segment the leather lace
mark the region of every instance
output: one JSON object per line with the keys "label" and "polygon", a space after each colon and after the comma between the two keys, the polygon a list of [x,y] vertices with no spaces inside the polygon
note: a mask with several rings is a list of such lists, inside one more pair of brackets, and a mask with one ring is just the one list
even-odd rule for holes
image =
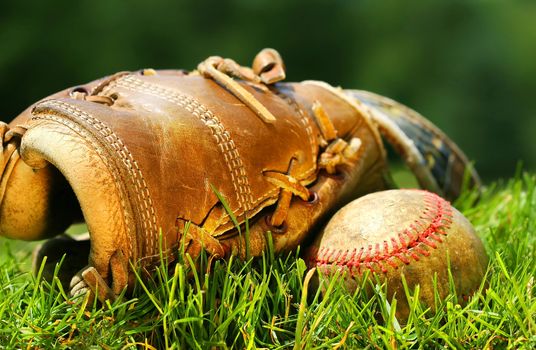
{"label": "leather lace", "polygon": [[[234,79],[240,79],[266,92],[267,86],[283,80],[286,76],[283,62],[278,52],[272,49],[264,49],[254,58],[252,68],[241,66],[233,60],[216,56],[210,57],[198,65],[198,73],[219,83],[253,111],[260,119],[267,123],[272,123],[276,121],[276,117],[246,89]],[[287,216],[292,197],[297,196],[305,201],[309,198],[309,190],[299,182],[299,180],[290,175],[291,161],[288,174],[267,171],[263,174],[267,181],[281,189],[276,208],[271,217],[270,222],[271,226],[279,226],[283,224]]]}
{"label": "leather lace", "polygon": [[[264,49],[254,59],[252,68],[241,66],[233,60],[216,56],[210,57],[198,65],[198,73],[219,83],[246,105],[261,119],[268,124],[275,121],[276,117],[246,89],[233,78],[242,80],[259,89],[266,91],[268,86],[284,79],[286,74],[283,62],[279,54],[274,49]],[[346,165],[352,166],[358,156],[361,146],[361,140],[354,137],[348,142],[339,137],[336,129],[320,101],[315,101],[312,107],[312,111],[320,130],[321,136],[321,146],[324,150],[318,160],[318,167],[325,170],[330,174],[337,173],[337,166]],[[277,206],[270,219],[270,225],[275,226],[282,226],[287,216],[293,195],[305,201],[309,201],[310,191],[300,181],[291,175],[293,160],[291,160],[287,174],[267,170],[263,174],[267,181],[280,189],[279,198],[277,202]]]}
{"label": "leather lace", "polygon": [[[109,85],[116,80],[131,73],[124,71],[114,74],[104,79],[96,86],[90,91],[83,87],[77,87],[71,90],[69,94],[71,98],[79,100],[83,100],[109,106],[113,105],[117,96],[112,95],[110,96],[100,94],[104,89],[105,87]],[[148,73],[145,75],[150,75],[155,74],[155,70],[149,69],[143,71]]]}
{"label": "leather lace", "polygon": [[26,132],[26,128],[18,125],[14,127],[11,127],[4,122],[0,122],[0,137],[1,141],[0,146],[0,204],[2,201],[7,187],[7,183],[17,161],[20,157],[18,149],[22,135]]}
{"label": "leather lace", "polygon": [[283,62],[278,52],[272,49],[263,49],[255,58],[253,64],[253,69],[241,66],[233,60],[215,56],[210,57],[198,65],[198,72],[202,75],[212,79],[219,83],[227,89],[236,97],[250,108],[258,116],[266,123],[273,123],[276,119],[274,115],[248,91],[233,78],[241,79],[263,89],[267,89],[260,84],[269,85],[273,84],[284,79],[286,77]]}

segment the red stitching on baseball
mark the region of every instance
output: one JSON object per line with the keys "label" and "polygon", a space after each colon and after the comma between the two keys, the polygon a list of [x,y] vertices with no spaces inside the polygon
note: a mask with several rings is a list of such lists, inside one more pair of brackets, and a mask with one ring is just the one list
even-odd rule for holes
{"label": "red stitching on baseball", "polygon": [[312,255],[311,262],[317,266],[326,265],[335,265],[349,268],[352,273],[356,272],[360,274],[362,269],[366,268],[373,272],[387,272],[387,266],[398,268],[397,260],[406,265],[411,264],[411,260],[419,261],[421,257],[430,255],[430,249],[437,249],[439,244],[443,243],[441,236],[446,236],[452,222],[452,209],[449,202],[431,192],[416,190],[423,192],[423,201],[425,206],[420,216],[407,228],[402,230],[390,239],[391,247],[387,240],[362,247],[344,250],[324,247],[317,249],[318,253]]}

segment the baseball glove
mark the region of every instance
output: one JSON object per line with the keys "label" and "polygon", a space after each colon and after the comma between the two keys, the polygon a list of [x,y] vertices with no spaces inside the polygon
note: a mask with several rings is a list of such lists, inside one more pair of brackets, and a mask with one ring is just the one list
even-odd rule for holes
{"label": "baseball glove", "polygon": [[[0,185],[0,234],[12,238],[36,241],[62,233],[73,222],[85,220],[91,240],[87,259],[71,282],[71,293],[92,291],[102,300],[113,298],[135,282],[132,267],[148,270],[160,261],[160,249],[172,260],[182,245],[187,253],[196,256],[203,248],[213,257],[261,255],[267,246],[267,233],[271,234],[275,251],[291,250],[301,243],[326,216],[351,198],[385,188],[385,153],[373,108],[352,92],[346,92],[321,82],[279,83],[286,75],[278,52],[265,48],[255,59],[251,70],[229,59],[210,57],[193,72],[144,70],[120,73],[55,94],[37,103],[0,130],[3,142]],[[396,144],[404,141],[404,128],[399,128],[390,139]],[[446,172],[431,174],[428,182],[440,183]],[[462,154],[456,163],[463,170],[467,164]],[[68,245],[77,241],[61,238],[61,244]],[[458,149],[446,148],[454,154],[461,154]],[[57,242],[48,248],[59,250]]]}

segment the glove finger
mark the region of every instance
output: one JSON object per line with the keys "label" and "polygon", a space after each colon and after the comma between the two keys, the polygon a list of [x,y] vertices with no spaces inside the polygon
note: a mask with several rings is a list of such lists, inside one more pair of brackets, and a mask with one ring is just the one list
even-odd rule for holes
{"label": "glove finger", "polygon": [[72,278],[69,286],[70,294],[73,297],[89,292],[90,290],[88,286],[84,280],[82,276],[82,270],[78,273]]}

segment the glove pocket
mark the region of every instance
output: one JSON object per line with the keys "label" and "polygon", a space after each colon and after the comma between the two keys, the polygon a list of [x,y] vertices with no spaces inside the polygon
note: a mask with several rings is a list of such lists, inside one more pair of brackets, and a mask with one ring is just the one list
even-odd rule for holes
{"label": "glove pocket", "polygon": [[64,177],[55,167],[51,166],[40,169],[34,169],[21,160],[18,154],[9,173],[4,173],[2,177],[2,197],[0,207],[0,235],[13,239],[30,240],[39,240],[51,237],[62,233],[74,222],[81,217],[74,194]]}

